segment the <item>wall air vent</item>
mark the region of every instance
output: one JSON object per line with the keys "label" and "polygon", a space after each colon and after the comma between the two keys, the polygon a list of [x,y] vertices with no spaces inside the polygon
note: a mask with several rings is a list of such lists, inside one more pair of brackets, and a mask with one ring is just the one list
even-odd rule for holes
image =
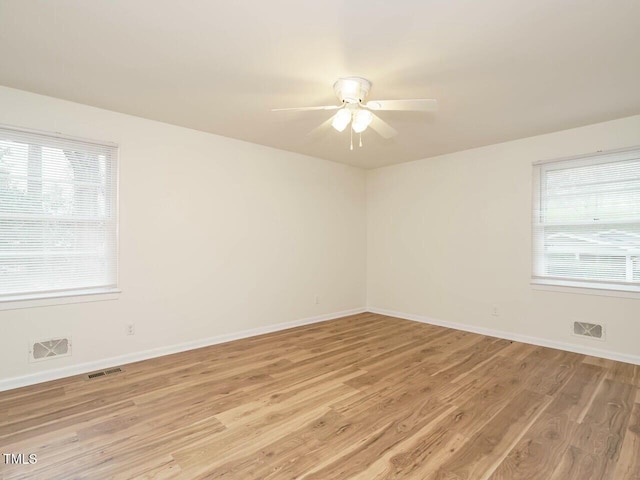
{"label": "wall air vent", "polygon": [[34,362],[67,356],[71,355],[71,337],[64,337],[62,338],[51,339],[31,342],[29,352],[30,361]]}
{"label": "wall air vent", "polygon": [[576,320],[573,324],[573,335],[587,337],[596,339],[600,340],[604,340],[604,333],[605,333],[603,325],[599,324],[595,324],[583,322],[577,322]]}

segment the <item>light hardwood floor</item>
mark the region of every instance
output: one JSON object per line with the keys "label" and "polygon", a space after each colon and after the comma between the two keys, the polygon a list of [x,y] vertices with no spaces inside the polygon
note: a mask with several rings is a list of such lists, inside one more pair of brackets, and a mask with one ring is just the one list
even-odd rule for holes
{"label": "light hardwood floor", "polygon": [[128,479],[132,478],[193,479],[390,479],[621,480],[640,480],[640,367],[372,314],[363,314],[127,365],[122,373],[92,380],[76,377],[0,393],[0,453],[37,453],[36,465],[0,465],[3,479]]}

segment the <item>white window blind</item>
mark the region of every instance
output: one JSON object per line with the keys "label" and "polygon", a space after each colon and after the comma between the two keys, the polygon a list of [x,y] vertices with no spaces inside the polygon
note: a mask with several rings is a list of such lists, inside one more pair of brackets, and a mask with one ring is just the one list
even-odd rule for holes
{"label": "white window blind", "polygon": [[640,148],[631,150],[601,153],[582,157],[534,165],[533,260],[533,283],[630,291],[640,291]]}
{"label": "white window blind", "polygon": [[4,127],[0,127],[0,301],[114,291],[117,285],[117,146],[80,140]]}

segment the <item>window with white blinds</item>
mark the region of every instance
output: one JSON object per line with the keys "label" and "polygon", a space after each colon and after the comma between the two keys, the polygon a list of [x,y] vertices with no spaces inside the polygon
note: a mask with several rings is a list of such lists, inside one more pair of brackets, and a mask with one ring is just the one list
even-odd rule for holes
{"label": "window with white blinds", "polygon": [[630,150],[600,153],[588,156],[538,164],[534,164],[533,261],[533,283],[640,292],[640,148]]}
{"label": "window with white blinds", "polygon": [[4,127],[0,127],[0,301],[76,295],[114,291],[117,287],[117,149],[115,145],[74,139]]}

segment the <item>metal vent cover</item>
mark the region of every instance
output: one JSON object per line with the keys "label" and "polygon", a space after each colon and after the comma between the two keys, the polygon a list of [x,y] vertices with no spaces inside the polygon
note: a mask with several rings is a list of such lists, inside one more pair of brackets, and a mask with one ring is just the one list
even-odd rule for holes
{"label": "metal vent cover", "polygon": [[63,337],[60,338],[32,341],[29,350],[30,361],[34,362],[52,359],[71,355],[71,337]]}
{"label": "metal vent cover", "polygon": [[86,375],[86,378],[90,380],[91,379],[102,377],[109,375],[122,372],[123,371],[121,367],[115,367],[113,368],[101,371],[93,372]]}
{"label": "metal vent cover", "polygon": [[573,321],[573,335],[587,337],[596,339],[600,340],[604,340],[605,333],[603,325],[584,322]]}

